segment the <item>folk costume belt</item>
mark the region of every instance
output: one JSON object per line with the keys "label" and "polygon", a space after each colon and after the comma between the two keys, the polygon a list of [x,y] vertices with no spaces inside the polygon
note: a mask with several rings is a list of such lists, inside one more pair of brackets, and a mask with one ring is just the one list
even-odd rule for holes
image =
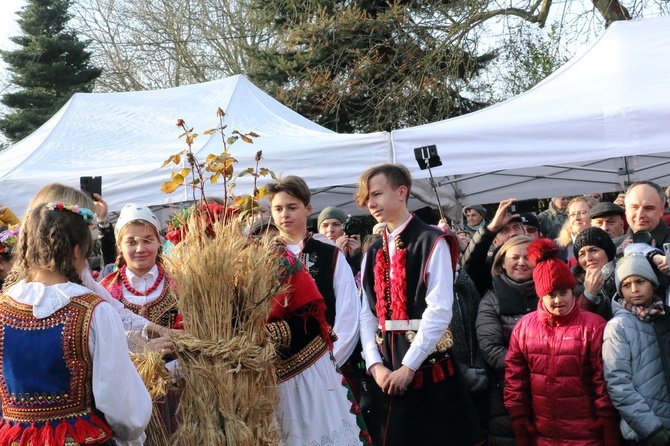
{"label": "folk costume belt", "polygon": [[[412,343],[416,337],[416,333],[420,327],[421,319],[413,319],[409,320],[385,320],[385,331],[390,332],[404,332],[405,337],[408,342]],[[454,343],[453,336],[448,327],[436,344],[435,351],[442,353],[453,347]],[[381,325],[375,337],[377,344],[381,346],[383,343],[383,338],[381,334]]]}

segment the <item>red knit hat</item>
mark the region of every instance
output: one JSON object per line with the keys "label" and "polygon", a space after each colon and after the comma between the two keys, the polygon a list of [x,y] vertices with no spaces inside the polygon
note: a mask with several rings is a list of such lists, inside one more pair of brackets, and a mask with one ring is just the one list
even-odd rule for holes
{"label": "red knit hat", "polygon": [[545,238],[539,238],[530,243],[527,250],[527,256],[530,261],[535,267],[533,271],[533,279],[535,284],[536,292],[539,297],[543,297],[553,291],[564,289],[569,289],[573,290],[576,286],[576,282],[569,268],[565,262],[557,256],[558,252],[558,248],[552,240]]}

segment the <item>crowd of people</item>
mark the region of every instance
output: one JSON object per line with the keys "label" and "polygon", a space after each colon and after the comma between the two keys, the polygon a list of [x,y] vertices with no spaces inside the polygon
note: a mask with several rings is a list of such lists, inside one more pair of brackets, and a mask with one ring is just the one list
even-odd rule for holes
{"label": "crowd of people", "polygon": [[[362,172],[355,199],[377,222],[369,235],[339,208],[328,206],[317,215],[315,232],[308,229],[313,212],[309,187],[303,179],[291,175],[266,186],[270,212],[248,223],[248,236],[273,238],[287,290],[273,300],[266,328],[277,349],[276,372],[279,400],[276,417],[284,445],[385,445],[670,445],[670,270],[665,248],[670,247],[665,191],[653,182],[634,183],[612,203],[597,194],[552,198],[543,213],[515,213],[515,199],[502,200],[490,218],[484,205],[465,206],[462,222],[424,221],[406,207],[413,180],[404,166],[381,163]],[[0,206],[0,342],[2,417],[0,421],[0,445],[148,445],[144,431],[154,410],[169,436],[181,426],[178,405],[184,385],[170,333],[186,329],[178,309],[178,290],[163,265],[162,257],[168,255],[160,221],[144,203],[125,205],[112,225],[105,200],[59,184],[46,185],[31,202],[21,222],[8,208]],[[153,403],[129,356],[130,339],[139,337],[162,358],[174,382],[165,398]]]}

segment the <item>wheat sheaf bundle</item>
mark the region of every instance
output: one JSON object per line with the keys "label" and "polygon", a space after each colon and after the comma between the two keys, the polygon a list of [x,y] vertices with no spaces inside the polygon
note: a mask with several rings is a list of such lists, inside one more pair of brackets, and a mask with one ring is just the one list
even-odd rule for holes
{"label": "wheat sheaf bundle", "polygon": [[[146,349],[143,353],[131,353],[130,356],[153,402],[159,401],[166,396],[171,385],[171,377],[160,354],[157,352]],[[168,435],[161,419],[160,413],[154,403],[152,410],[150,421],[145,431],[147,438],[147,444],[154,446],[167,446],[169,443]]]}
{"label": "wheat sheaf bundle", "polygon": [[281,291],[278,262],[267,241],[250,241],[242,232],[242,224],[236,220],[215,223],[208,228],[193,216],[188,223],[189,229],[181,243],[171,249],[171,253],[165,262],[168,273],[176,284],[179,310],[183,317],[185,330],[174,338],[175,347],[185,379],[185,387],[180,404],[181,424],[173,439],[174,445],[279,445],[280,434],[274,418],[278,402],[274,365],[275,350],[265,331],[265,325],[270,309],[270,299]]}

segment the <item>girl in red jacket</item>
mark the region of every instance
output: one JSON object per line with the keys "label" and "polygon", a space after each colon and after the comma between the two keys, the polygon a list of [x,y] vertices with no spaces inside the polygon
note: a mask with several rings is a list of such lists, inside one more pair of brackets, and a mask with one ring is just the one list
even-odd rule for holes
{"label": "girl in red jacket", "polygon": [[537,295],[541,296],[537,311],[524,316],[514,328],[506,358],[506,386],[504,390],[505,405],[512,418],[518,445],[607,446],[619,444],[618,416],[609,398],[604,379],[601,355],[603,331],[606,324],[605,320],[596,314],[580,310],[573,295],[575,281],[567,265],[557,257],[557,246],[550,239],[538,239],[528,246],[528,257],[535,266],[533,274]]}

